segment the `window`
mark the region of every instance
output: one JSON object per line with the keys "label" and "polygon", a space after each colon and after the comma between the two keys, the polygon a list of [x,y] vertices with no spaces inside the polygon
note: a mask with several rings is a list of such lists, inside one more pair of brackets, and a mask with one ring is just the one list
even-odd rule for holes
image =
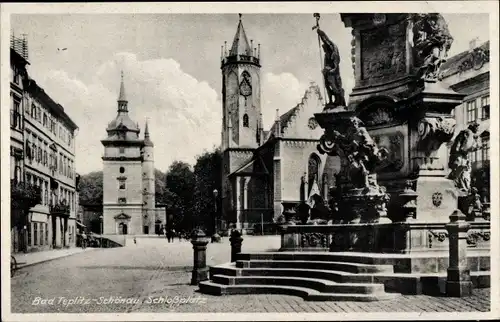
{"label": "window", "polygon": [[243,127],[249,127],[249,118],[247,114],[244,114],[243,117]]}
{"label": "window", "polygon": [[47,127],[48,125],[48,120],[47,115],[44,111],[43,116],[43,126]]}
{"label": "window", "polygon": [[490,149],[490,140],[489,133],[482,136],[482,138],[481,153],[483,162],[484,161],[489,161],[490,159],[489,151]]}
{"label": "window", "polygon": [[489,95],[481,97],[481,119],[485,120],[490,118],[490,108]]}
{"label": "window", "polygon": [[31,237],[32,228],[31,230],[32,223],[29,223],[25,226],[27,227],[28,239],[28,245],[31,245],[32,235]]}
{"label": "window", "polygon": [[126,188],[126,184],[125,180],[119,180],[119,189],[121,190],[125,190]]}
{"label": "window", "polygon": [[122,197],[120,198],[118,198],[118,203],[121,204],[126,204],[127,200],[126,202],[126,198]]}
{"label": "window", "polygon": [[476,100],[471,100],[473,101],[466,102],[467,118],[467,123],[470,123],[476,120],[477,119],[477,115]]}
{"label": "window", "polygon": [[33,225],[34,226],[33,233],[33,242],[34,246],[38,245],[38,223],[35,222]]}
{"label": "window", "polygon": [[33,159],[36,163],[38,161],[37,157],[38,157],[37,153],[38,149],[37,151],[36,141],[37,141],[36,137],[34,137],[33,140],[34,141],[32,145],[32,149]]}
{"label": "window", "polygon": [[319,157],[315,154],[312,154],[309,159],[308,164],[308,194],[309,194],[312,188],[314,183],[315,183],[319,186],[320,186],[319,177],[319,171],[321,162]]}
{"label": "window", "polygon": [[32,104],[31,109],[31,117],[34,119],[36,119],[36,115],[37,111],[35,104]]}
{"label": "window", "polygon": [[22,128],[21,115],[20,100],[12,96],[11,120],[11,126],[12,128],[21,130]]}
{"label": "window", "polygon": [[37,107],[37,121],[42,122],[42,112],[40,107]]}
{"label": "window", "polygon": [[125,148],[123,147],[119,147],[119,152],[120,154],[124,154],[125,152]]}
{"label": "window", "polygon": [[18,84],[19,86],[19,81],[20,75],[18,69],[14,66],[12,69],[13,83]]}
{"label": "window", "polygon": [[49,233],[48,228],[48,223],[43,224],[45,225],[45,244],[48,245],[48,237]]}
{"label": "window", "polygon": [[43,164],[44,166],[48,166],[48,154],[46,149],[47,149],[45,146],[45,150],[43,152]]}
{"label": "window", "polygon": [[125,168],[124,167],[120,167],[119,171],[120,173],[124,173],[125,172]]}
{"label": "window", "polygon": [[477,162],[478,159],[478,155],[477,151],[472,151],[474,152],[469,152],[469,160],[470,160],[472,164],[476,162]]}
{"label": "window", "polygon": [[40,246],[43,246],[44,244],[44,223],[40,223]]}
{"label": "window", "polygon": [[49,190],[48,183],[46,180],[44,184],[45,188],[44,195],[45,195],[44,197],[45,201],[45,205],[48,205],[49,203],[49,194],[48,196]]}

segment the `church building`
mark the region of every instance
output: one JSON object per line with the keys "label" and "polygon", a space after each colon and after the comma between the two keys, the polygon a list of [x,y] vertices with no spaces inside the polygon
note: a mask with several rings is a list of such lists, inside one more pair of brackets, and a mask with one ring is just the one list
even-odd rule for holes
{"label": "church building", "polygon": [[[240,16],[235,37],[230,49],[223,48],[221,58],[222,82],[222,107],[223,113],[221,150],[223,154],[222,203],[222,218],[245,232],[251,232],[256,224],[258,228],[262,222],[269,223],[278,221],[283,211],[283,203],[298,204],[302,201],[308,201],[315,193],[323,198],[327,197],[328,187],[334,184],[334,174],[340,166],[338,158],[319,154],[316,149],[323,131],[314,120],[314,114],[322,111],[323,105],[320,87],[313,84],[306,90],[298,105],[292,108],[277,106],[275,123],[268,131],[264,131],[261,109],[260,44],[255,48],[252,40],[248,41]],[[280,114],[281,109],[287,112]]]}
{"label": "church building", "polygon": [[103,234],[154,234],[160,225],[165,224],[165,218],[159,215],[165,210],[155,208],[155,199],[154,145],[150,138],[147,120],[145,126],[144,139],[140,138],[140,126],[132,120],[128,113],[128,105],[122,73],[120,90],[117,103],[118,107],[116,118],[109,123],[107,129],[107,137],[101,141],[104,147],[103,166]]}

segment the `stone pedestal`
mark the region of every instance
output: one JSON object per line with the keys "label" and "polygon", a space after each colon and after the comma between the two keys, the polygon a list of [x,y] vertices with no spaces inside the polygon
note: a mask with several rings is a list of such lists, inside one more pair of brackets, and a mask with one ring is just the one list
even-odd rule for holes
{"label": "stone pedestal", "polygon": [[208,280],[209,269],[206,264],[206,252],[208,241],[203,231],[199,230],[195,230],[191,236],[191,242],[193,246],[193,267],[192,274],[191,285],[198,285],[202,281]]}
{"label": "stone pedestal", "polygon": [[449,267],[447,271],[446,292],[447,296],[454,297],[459,297],[471,295],[473,286],[471,280],[470,271],[467,260],[467,233],[471,225],[465,221],[465,215],[460,210],[456,210],[450,217],[450,223],[446,225],[449,237]]}
{"label": "stone pedestal", "polygon": [[231,251],[231,262],[235,262],[236,260],[237,254],[241,253],[242,242],[243,240],[241,232],[238,230],[233,230],[231,233],[230,237]]}

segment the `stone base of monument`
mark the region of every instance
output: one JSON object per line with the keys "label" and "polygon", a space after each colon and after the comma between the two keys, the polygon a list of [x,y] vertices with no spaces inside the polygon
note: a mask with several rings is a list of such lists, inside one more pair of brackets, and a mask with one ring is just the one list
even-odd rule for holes
{"label": "stone base of monument", "polygon": [[[373,301],[391,299],[400,294],[426,294],[431,295],[446,294],[446,277],[447,259],[446,254],[416,257],[408,254],[372,254],[352,252],[330,252],[326,253],[310,252],[266,252],[262,253],[238,253],[236,262],[210,267],[210,281],[201,282],[199,286],[202,293],[217,295],[271,293],[295,295],[311,301]],[[489,256],[473,254],[469,258],[469,262],[474,269],[470,273],[473,286],[477,288],[491,287],[489,271],[481,271],[489,266]]]}
{"label": "stone base of monument", "polygon": [[[217,295],[240,294],[275,293],[302,296],[305,300],[372,301],[390,299],[399,294],[426,294],[431,295],[446,294],[447,287],[447,275],[449,250],[448,235],[444,223],[425,223],[414,222],[382,224],[375,223],[315,225],[283,225],[281,233],[282,248],[277,252],[247,253],[237,253],[235,262],[210,267],[210,281],[201,282],[199,286],[202,293]],[[489,222],[472,222],[468,234],[467,242],[468,246],[467,260],[473,288],[490,288],[490,267]],[[353,233],[357,238],[353,239]]]}

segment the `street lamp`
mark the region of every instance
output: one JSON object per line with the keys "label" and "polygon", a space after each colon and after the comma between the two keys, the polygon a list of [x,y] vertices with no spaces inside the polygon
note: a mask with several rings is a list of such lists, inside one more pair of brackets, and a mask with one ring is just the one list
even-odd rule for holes
{"label": "street lamp", "polygon": [[221,239],[217,232],[217,216],[218,212],[217,201],[218,193],[219,193],[217,189],[215,189],[213,190],[214,202],[214,226],[212,238],[212,243],[215,242],[220,242],[220,238]]}
{"label": "street lamp", "polygon": [[100,248],[104,247],[102,246],[103,244],[103,237],[102,239],[103,235],[103,216],[102,214],[99,216],[100,220],[100,225],[101,225],[100,229],[101,227],[100,231],[101,229]]}

